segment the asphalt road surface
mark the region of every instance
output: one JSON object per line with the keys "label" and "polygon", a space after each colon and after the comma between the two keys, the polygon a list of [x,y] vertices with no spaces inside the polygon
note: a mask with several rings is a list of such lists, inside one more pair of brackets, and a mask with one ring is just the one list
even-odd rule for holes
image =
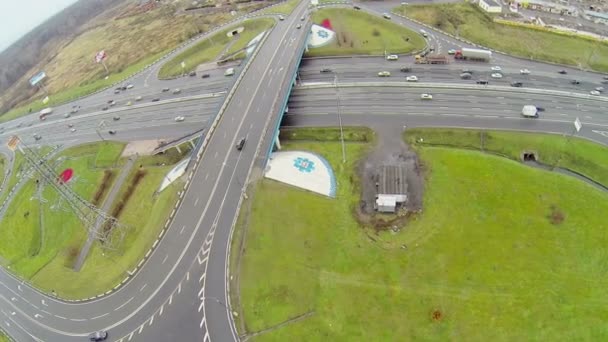
{"label": "asphalt road surface", "polygon": [[[229,341],[237,339],[231,316],[227,291],[227,257],[231,228],[237,214],[242,191],[253,168],[258,168],[270,143],[281,100],[291,83],[290,76],[296,68],[296,49],[303,44],[306,32],[295,28],[306,11],[306,2],[302,2],[285,21],[278,22],[238,87],[206,149],[194,174],[181,206],[167,232],[140,271],[122,288],[107,296],[81,303],[67,303],[38,292],[2,271],[0,275],[0,323],[17,341],[83,341],[89,332],[102,329],[109,331],[111,341]],[[568,133],[572,132],[572,119],[579,115],[585,124],[579,135],[607,144],[608,137],[601,134],[607,124],[606,113],[599,102],[547,96],[526,97],[520,94],[457,90],[377,88],[345,88],[339,90],[338,101],[330,90],[296,90],[289,102],[289,113],[282,122],[287,126],[336,125],[339,105],[344,125],[379,125],[474,127]],[[155,80],[154,68],[125,83],[133,83],[135,88],[115,94],[110,90],[58,108],[43,123],[34,115],[0,125],[5,128],[2,138],[16,132],[26,137],[43,129],[53,134],[42,134],[44,143],[79,143],[98,139],[95,129],[102,119],[117,130],[116,139],[135,140],[161,136],[178,136],[202,128],[211,120],[234,79],[224,77],[221,69],[210,72],[211,78],[189,77],[163,82]],[[337,70],[339,81],[377,79],[375,72],[402,63],[369,59],[358,61],[350,59],[307,63],[302,69],[303,80],[328,82],[333,76],[320,75],[318,68],[326,63]],[[525,67],[531,70],[529,86],[568,89],[567,76],[552,80],[559,68],[498,55],[496,63],[503,67],[506,77],[516,78],[519,69]],[[415,66],[418,76],[433,81],[455,80],[461,65],[451,64],[447,66]],[[520,118],[521,103],[527,101],[546,107],[539,120]],[[431,33],[430,42],[440,51],[463,45],[437,33]],[[597,83],[601,76],[569,70],[569,74],[586,82],[580,85],[586,90]],[[148,103],[155,96],[162,100],[150,107],[127,107],[126,102],[142,95],[141,103]],[[172,102],[162,102],[199,94],[220,94],[203,99]],[[77,114],[68,119],[62,117],[74,105],[81,107]],[[241,153],[233,147],[242,136],[248,139]],[[433,101],[424,102],[418,97],[422,91],[433,93]],[[111,99],[118,103],[106,112],[99,109]],[[183,89],[181,94],[160,91],[163,87]],[[479,73],[487,72],[488,65],[471,65]],[[415,24],[393,17],[393,20],[417,29]],[[180,115],[187,117],[183,123],[174,122],[174,117]],[[68,123],[73,123],[77,132],[69,132]],[[117,122],[112,119],[115,114],[121,117]],[[364,6],[377,6],[373,1]]]}
{"label": "asphalt road surface", "polygon": [[[4,272],[0,273],[0,318],[11,335],[20,341],[82,341],[89,332],[101,329],[109,330],[112,340],[141,340],[166,341],[176,338],[186,341],[202,341],[206,340],[225,341],[236,339],[229,311],[223,303],[227,303],[226,253],[231,229],[235,217],[243,185],[255,160],[259,142],[273,131],[267,129],[278,111],[280,100],[291,82],[288,78],[296,69],[296,52],[305,39],[306,31],[294,28],[307,7],[302,3],[290,18],[277,24],[238,87],[203,155],[179,210],[167,233],[136,276],[122,288],[110,295],[84,303],[66,303],[52,299],[28,287]],[[238,137],[248,137],[242,153],[233,148]]]}

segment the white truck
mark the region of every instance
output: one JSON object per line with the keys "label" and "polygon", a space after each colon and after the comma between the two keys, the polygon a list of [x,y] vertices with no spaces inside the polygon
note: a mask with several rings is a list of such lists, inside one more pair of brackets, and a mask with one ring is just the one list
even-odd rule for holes
{"label": "white truck", "polygon": [[533,105],[525,105],[522,110],[522,116],[530,118],[538,118],[538,116],[539,116],[537,107]]}
{"label": "white truck", "polygon": [[471,60],[475,60],[489,62],[492,57],[492,51],[488,50],[478,49],[467,48],[463,48],[460,50],[455,51],[454,58],[456,59]]}
{"label": "white truck", "polygon": [[53,112],[53,108],[49,107],[40,111],[39,115],[39,119],[42,121],[44,121],[48,115],[49,115]]}

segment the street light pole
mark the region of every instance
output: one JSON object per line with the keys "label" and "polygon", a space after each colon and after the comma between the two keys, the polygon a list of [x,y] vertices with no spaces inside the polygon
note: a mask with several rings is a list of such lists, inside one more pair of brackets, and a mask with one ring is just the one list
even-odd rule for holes
{"label": "street light pole", "polygon": [[342,150],[342,162],[345,163],[346,161],[346,156],[344,138],[344,137],[341,114],[341,109],[339,92],[338,83],[337,85],[338,80],[338,76],[335,72],[334,75],[334,84],[336,92],[337,108],[337,112],[340,130],[340,134]]}

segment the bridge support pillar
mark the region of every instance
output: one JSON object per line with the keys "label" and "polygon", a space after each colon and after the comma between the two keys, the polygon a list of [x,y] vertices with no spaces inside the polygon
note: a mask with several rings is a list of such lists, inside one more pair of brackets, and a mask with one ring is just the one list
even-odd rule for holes
{"label": "bridge support pillar", "polygon": [[280,150],[281,148],[280,140],[279,139],[279,135],[277,131],[277,135],[276,135],[274,143],[276,150]]}

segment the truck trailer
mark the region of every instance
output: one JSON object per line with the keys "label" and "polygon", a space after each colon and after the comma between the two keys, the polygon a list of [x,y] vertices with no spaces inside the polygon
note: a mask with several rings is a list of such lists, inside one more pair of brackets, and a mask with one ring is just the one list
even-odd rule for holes
{"label": "truck trailer", "polygon": [[492,55],[492,51],[480,49],[462,48],[461,50],[457,50],[454,55],[454,59],[473,60],[488,62],[491,60]]}
{"label": "truck trailer", "polygon": [[429,55],[425,56],[417,55],[415,57],[415,63],[418,64],[447,64],[449,63],[449,59],[444,55]]}
{"label": "truck trailer", "polygon": [[39,119],[42,121],[44,121],[48,115],[49,115],[53,112],[53,108],[52,110],[51,106],[40,111],[39,115]]}

